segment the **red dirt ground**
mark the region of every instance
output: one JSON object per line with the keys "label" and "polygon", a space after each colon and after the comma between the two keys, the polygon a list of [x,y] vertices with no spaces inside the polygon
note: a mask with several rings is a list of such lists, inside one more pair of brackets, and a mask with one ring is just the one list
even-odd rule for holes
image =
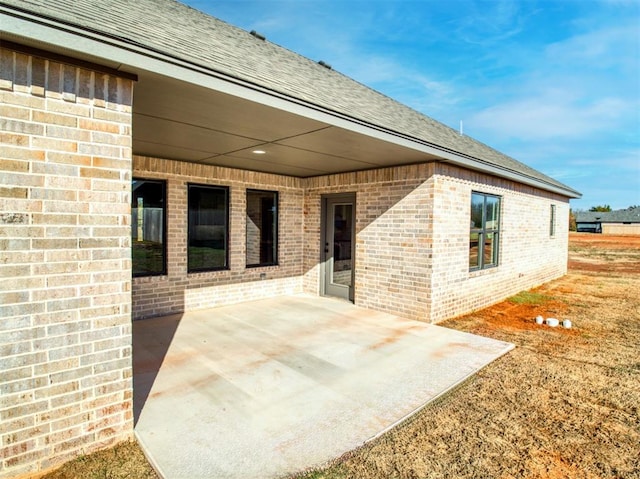
{"label": "red dirt ground", "polygon": [[597,248],[602,249],[604,246],[606,250],[617,249],[626,250],[630,248],[635,248],[640,250],[640,235],[609,235],[586,233],[570,233],[570,242],[571,246],[580,246]]}
{"label": "red dirt ground", "polygon": [[[474,313],[474,316],[481,316],[483,320],[482,329],[486,332],[493,330],[510,330],[514,331],[535,330],[540,330],[541,326],[535,323],[535,319],[539,314],[545,318],[554,317],[562,321],[564,314],[568,308],[567,304],[557,300],[550,299],[538,304],[518,304],[507,301],[503,302]],[[563,335],[574,335],[579,334],[575,328],[569,329],[558,326],[559,327],[549,329]]]}
{"label": "red dirt ground", "polygon": [[[570,233],[570,242],[569,270],[596,273],[640,273],[640,236],[635,235],[608,235],[585,233]],[[607,251],[607,255],[591,258],[585,258],[584,252],[588,255],[599,250]]]}
{"label": "red dirt ground", "polygon": [[[569,271],[581,273],[640,273],[640,236],[607,235],[583,233],[571,233],[570,238]],[[534,320],[539,314],[545,318],[555,317],[562,321],[570,306],[565,302],[550,298],[538,304],[517,304],[508,300],[474,313],[473,316],[481,316],[483,320],[480,333],[495,330],[509,330],[513,331],[540,330],[540,326],[536,324]],[[564,295],[577,292],[581,285],[577,283],[582,280],[578,278],[562,285],[562,291]],[[578,328],[567,329],[560,327],[546,329],[561,335],[574,336],[580,334]],[[591,258],[595,250],[604,251],[610,253],[621,252],[621,256],[606,257],[607,261],[603,262],[602,257]],[[532,290],[533,293],[549,294],[543,287]]]}

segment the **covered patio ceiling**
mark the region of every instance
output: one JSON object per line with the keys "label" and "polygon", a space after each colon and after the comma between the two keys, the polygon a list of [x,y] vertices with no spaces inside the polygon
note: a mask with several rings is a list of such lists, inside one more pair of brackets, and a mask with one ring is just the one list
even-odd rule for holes
{"label": "covered patio ceiling", "polygon": [[[107,69],[136,77],[133,99],[132,147],[134,155],[201,163],[299,177],[307,177],[417,163],[451,157],[451,153],[442,151],[432,145],[420,144],[413,139],[331,110],[305,102],[246,81],[155,52],[111,39],[106,44],[103,37],[80,32],[74,27],[52,28],[48,21],[41,23],[25,23],[11,16],[1,36],[16,45],[24,45],[31,54],[56,55],[61,61],[103,71]],[[62,43],[74,45],[73,49],[61,47]],[[256,150],[265,152],[257,155]]]}
{"label": "covered patio ceiling", "polygon": [[133,154],[193,162],[300,177],[307,177],[429,161],[438,158],[433,155],[340,127],[318,120],[208,88],[147,72],[140,72],[134,91],[133,122]]}

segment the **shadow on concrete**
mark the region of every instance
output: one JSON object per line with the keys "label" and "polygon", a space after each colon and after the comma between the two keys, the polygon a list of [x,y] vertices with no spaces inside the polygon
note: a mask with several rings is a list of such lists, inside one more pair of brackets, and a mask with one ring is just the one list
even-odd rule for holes
{"label": "shadow on concrete", "polygon": [[133,321],[133,393],[134,427],[137,423],[142,410],[149,396],[150,392],[166,356],[184,314],[180,313],[168,316]]}

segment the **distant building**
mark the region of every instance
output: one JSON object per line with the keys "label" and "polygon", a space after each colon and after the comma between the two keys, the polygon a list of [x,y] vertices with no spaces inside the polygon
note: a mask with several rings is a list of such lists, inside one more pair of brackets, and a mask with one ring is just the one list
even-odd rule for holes
{"label": "distant building", "polygon": [[632,207],[627,209],[608,212],[580,212],[576,213],[576,227],[578,232],[586,232],[608,234],[640,234],[640,207]]}

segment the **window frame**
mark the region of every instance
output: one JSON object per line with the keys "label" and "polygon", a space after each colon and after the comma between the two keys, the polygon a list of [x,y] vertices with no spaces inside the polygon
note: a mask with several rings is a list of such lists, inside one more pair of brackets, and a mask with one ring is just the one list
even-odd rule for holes
{"label": "window frame", "polygon": [[[279,256],[279,191],[265,190],[253,188],[247,188],[245,192],[245,268],[255,268],[273,266],[278,266]],[[258,193],[268,193],[274,196],[275,211],[273,228],[274,228],[274,241],[273,261],[271,262],[249,263],[247,258],[248,252],[248,223],[247,219],[248,213],[248,197],[251,192]]]}
{"label": "window frame", "polygon": [[557,216],[556,209],[556,205],[551,203],[550,208],[550,225],[549,236],[552,238],[556,236],[556,220]]}
{"label": "window frame", "polygon": [[[482,224],[479,228],[470,225],[469,236],[471,245],[471,234],[478,233],[478,261],[476,266],[469,265],[469,271],[472,272],[485,270],[499,267],[501,226],[502,216],[502,196],[493,194],[480,192],[472,190],[470,200],[470,213],[469,217],[471,218],[473,214],[472,210],[474,195],[483,197],[482,210]],[[495,228],[487,228],[486,222],[487,198],[497,199],[497,216]],[[485,243],[484,237],[488,234],[492,234],[494,239],[494,245],[491,263],[485,264],[485,255],[481,253],[480,245]],[[471,247],[469,249],[469,264],[471,257]]]}
{"label": "window frame", "polygon": [[[133,177],[131,181],[132,182],[131,201],[132,216],[131,227],[131,249],[132,253],[131,264],[132,277],[136,278],[140,277],[163,276],[167,275],[167,258],[168,254],[167,237],[167,181],[163,179]],[[140,272],[136,273],[134,268],[133,249],[134,251],[133,228],[137,228],[137,224],[134,224],[133,219],[133,208],[137,208],[137,204],[134,206],[134,200],[136,196],[133,190],[133,183],[137,181],[160,184],[162,188],[162,246],[162,271],[148,273],[144,272]]]}
{"label": "window frame", "polygon": [[[216,271],[224,271],[230,269],[229,262],[230,226],[230,188],[226,186],[205,184],[193,183],[187,183],[187,250],[186,252],[187,256],[186,260],[187,264],[187,274],[192,274]],[[191,191],[196,188],[204,190],[220,190],[224,192],[225,205],[224,240],[224,266],[195,268],[191,267],[189,259],[190,258],[189,249],[191,245],[191,239],[192,231],[190,218],[191,216]]]}

